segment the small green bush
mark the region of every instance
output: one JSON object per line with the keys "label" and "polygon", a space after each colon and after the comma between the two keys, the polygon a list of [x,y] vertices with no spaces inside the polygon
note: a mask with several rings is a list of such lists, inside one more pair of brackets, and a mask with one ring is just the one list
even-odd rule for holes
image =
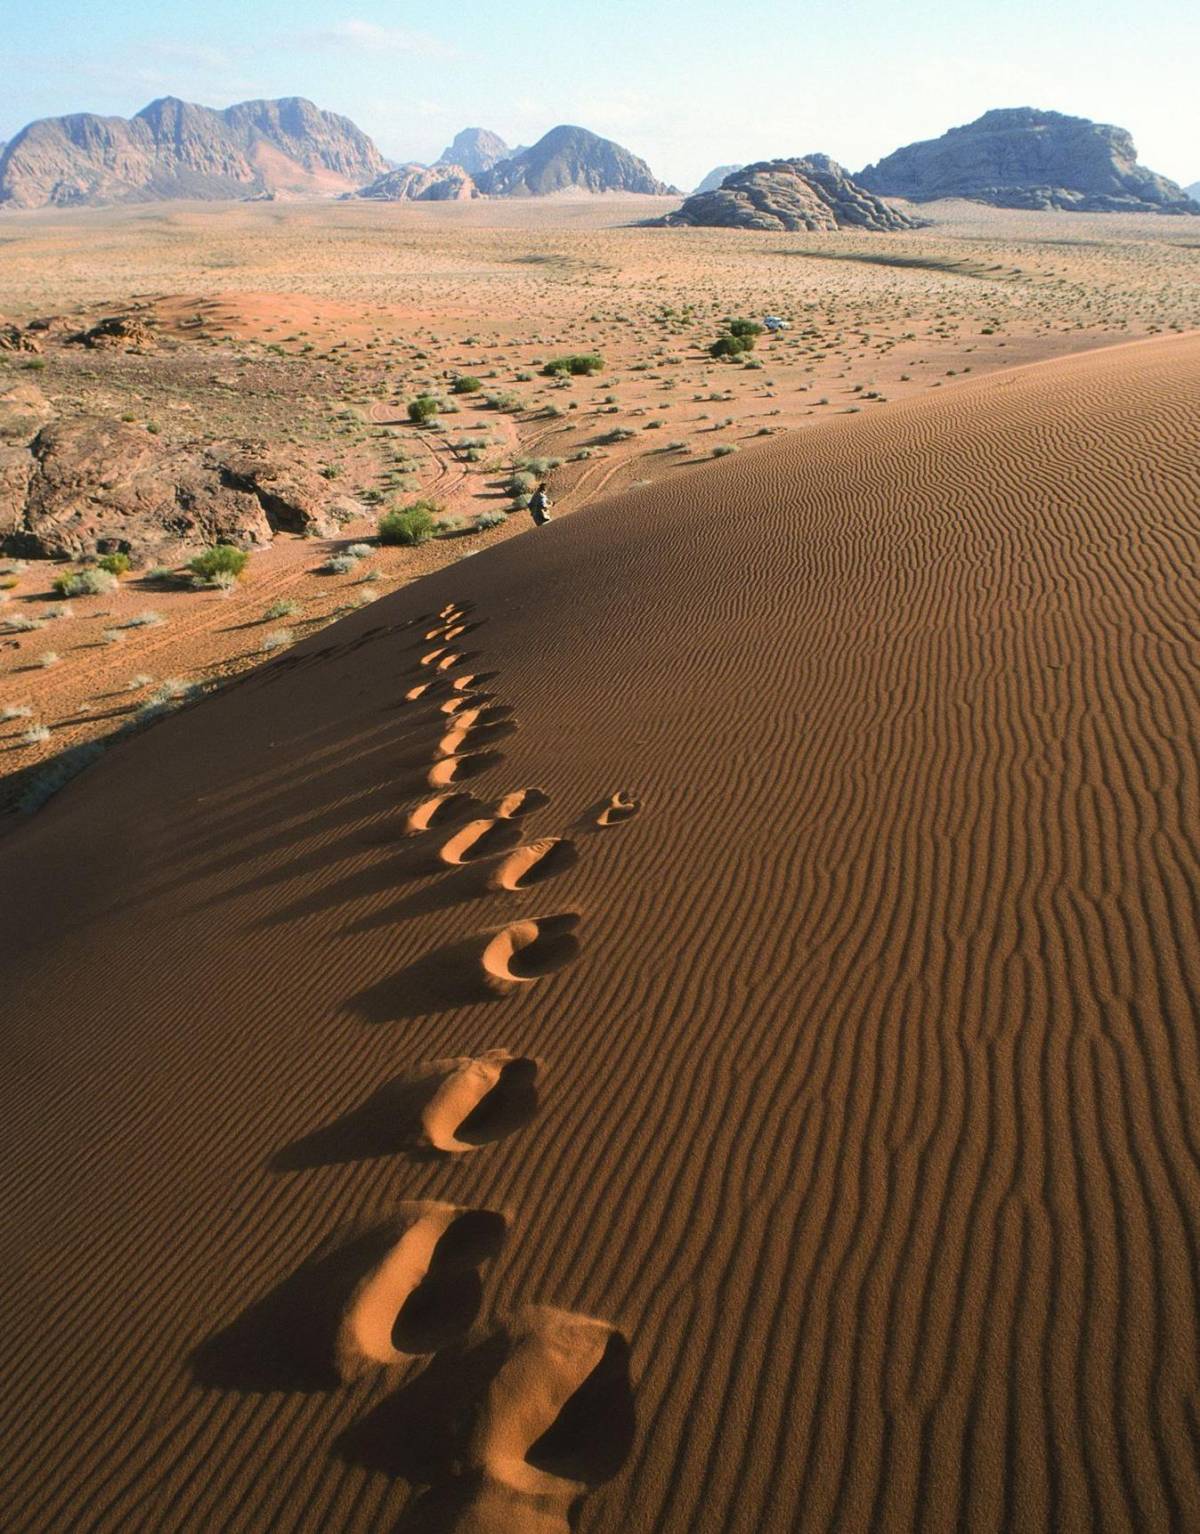
{"label": "small green bush", "polygon": [[127,573],[131,567],[131,561],[129,555],[123,552],[114,552],[103,555],[97,562],[98,568],[109,572],[118,577]]}
{"label": "small green bush", "polygon": [[249,553],[232,545],[216,545],[193,557],[188,564],[188,569],[195,575],[213,583],[219,575],[227,575],[239,580],[249,560]]}
{"label": "small green bush", "polygon": [[90,566],[78,571],[59,575],[53,580],[53,587],[57,595],[64,597],[73,597],[104,594],[113,591],[118,583],[116,575],[97,566]]}
{"label": "small green bush", "polygon": [[763,325],[754,320],[743,318],[735,318],[728,321],[726,328],[730,334],[736,337],[756,337],[764,333]]}
{"label": "small green bush", "polygon": [[719,337],[709,348],[709,354],[715,358],[727,356],[739,356],[754,349],[755,339],[751,334],[742,336],[730,334]]}
{"label": "small green bush", "polygon": [[407,412],[409,419],[415,424],[424,424],[437,416],[440,407],[437,398],[424,393],[408,403]]}
{"label": "small green bush", "polygon": [[436,521],[427,503],[420,502],[404,510],[388,512],[378,521],[378,541],[384,545],[417,546],[431,540],[437,529]]}
{"label": "small green bush", "polygon": [[592,375],[604,370],[604,360],[597,354],[574,354],[551,360],[541,368],[542,376],[551,377],[567,375],[580,376]]}
{"label": "small green bush", "polygon": [[463,375],[456,378],[452,385],[452,392],[456,394],[473,394],[481,391],[483,386],[481,380],[476,377]]}
{"label": "small green bush", "polygon": [[476,516],[474,525],[477,531],[484,531],[503,524],[506,520],[505,513],[497,511],[482,512]]}

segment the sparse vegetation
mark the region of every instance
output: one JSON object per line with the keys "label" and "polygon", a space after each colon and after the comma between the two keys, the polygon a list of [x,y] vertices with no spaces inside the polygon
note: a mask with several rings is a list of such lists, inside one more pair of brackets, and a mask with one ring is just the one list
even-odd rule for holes
{"label": "sparse vegetation", "polygon": [[61,597],[76,597],[105,594],[114,590],[118,583],[117,576],[110,571],[102,569],[98,566],[89,566],[80,570],[59,575],[52,582],[54,591]]}
{"label": "sparse vegetation", "polygon": [[603,370],[604,364],[602,357],[595,353],[570,355],[550,360],[541,369],[542,375],[547,377],[576,376],[587,376],[597,374]]}
{"label": "sparse vegetation", "polygon": [[408,419],[415,424],[422,425],[431,421],[439,414],[440,404],[436,397],[428,394],[423,394],[410,401],[407,408]]}
{"label": "sparse vegetation", "polygon": [[260,642],[260,651],[265,653],[288,646],[293,642],[294,636],[292,631],[288,629],[277,629],[269,632],[263,636]]}
{"label": "sparse vegetation", "polygon": [[121,552],[112,552],[104,555],[97,561],[98,568],[119,577],[127,573],[131,567],[131,560],[128,554]]}
{"label": "sparse vegetation", "polygon": [[412,507],[386,513],[378,522],[378,540],[384,545],[416,546],[427,542],[434,536],[437,526],[431,505],[425,502],[417,502]]}
{"label": "sparse vegetation", "polygon": [[454,379],[452,386],[452,392],[456,394],[472,394],[480,392],[483,388],[482,381],[477,377],[466,375],[462,375]]}
{"label": "sparse vegetation", "polygon": [[188,564],[188,569],[203,582],[216,586],[222,585],[218,577],[227,576],[235,580],[240,579],[249,560],[249,553],[234,546],[221,544],[214,546],[193,557]]}
{"label": "sparse vegetation", "polygon": [[269,605],[265,610],[263,616],[264,621],[276,620],[294,615],[300,611],[300,603],[291,599],[279,599]]}

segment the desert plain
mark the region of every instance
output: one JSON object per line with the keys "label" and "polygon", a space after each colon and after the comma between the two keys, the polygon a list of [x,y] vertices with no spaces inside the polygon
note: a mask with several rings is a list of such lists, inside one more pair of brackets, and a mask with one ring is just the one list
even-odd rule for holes
{"label": "desert plain", "polygon": [[[600,199],[404,208],[272,203],[6,215],[0,222],[0,308],[8,318],[136,316],[144,345],[0,352],[0,403],[13,420],[105,414],[166,440],[265,439],[311,465],[358,507],[333,539],[278,533],[227,591],[134,568],[112,593],[57,602],[47,561],[8,561],[1,647],[6,1270],[0,1523],[14,1530],[648,1531],[1159,1530],[1200,1527],[1197,1304],[1200,1281],[1200,602],[1200,236],[1185,217],[1025,213],[934,203],[929,228],[894,234],[773,235],[630,227],[655,205]],[[432,501],[443,535],[411,550],[371,542],[382,509]],[[785,316],[743,362],[708,355],[725,319]],[[95,740],[110,746],[44,802],[38,787],[63,752]],[[540,530],[514,502],[522,473],[550,480],[555,520]],[[603,372],[563,381],[541,371],[563,353],[599,353]],[[406,403],[430,390],[457,406],[416,427]]]}

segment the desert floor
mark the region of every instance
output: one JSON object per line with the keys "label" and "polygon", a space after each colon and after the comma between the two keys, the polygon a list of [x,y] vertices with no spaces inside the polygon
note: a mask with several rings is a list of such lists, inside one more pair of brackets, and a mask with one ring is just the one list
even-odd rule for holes
{"label": "desert floor", "polygon": [[[561,431],[568,449],[628,420],[636,435],[554,473],[565,517],[518,541],[519,516],[488,535],[373,556],[385,595],[270,656],[222,635],[282,588],[334,617],[355,581],[310,574],[319,547],[279,539],[231,597],[177,591],[149,636],[225,682],[113,746],[33,815],[10,815],[0,896],[0,1189],[4,1197],[0,1524],[16,1531],[343,1531],[358,1534],[733,1534],[1185,1530],[1200,1527],[1200,458],[1200,337],[1162,333],[1190,322],[1185,226],[964,213],[904,243],[937,271],[849,260],[875,243],[765,242],[687,234],[673,282],[664,231],[482,227],[378,211],[280,209],[307,291],[264,297],[273,208],[182,214],[196,270],[194,219],[231,220],[254,280],[188,298],[222,306],[211,338],[34,371],[57,402],[179,369],[297,368],[359,422],[323,448],[358,486],[387,444],[367,422],[434,370],[490,359],[529,407],[503,416],[507,455]],[[281,348],[326,304],[311,268],[345,220],[348,240],[429,283],[422,337],[383,329],[394,363],[280,357],[230,327],[274,324]],[[82,219],[2,224],[16,272],[45,261],[80,309],[105,303],[70,250]],[[797,321],[755,371],[708,364],[699,349],[723,313],[770,307]],[[514,376],[583,332],[610,360],[605,377],[560,390]],[[510,280],[526,290],[526,320],[453,322]],[[166,328],[184,285],[160,248],[145,290]],[[85,632],[82,652],[12,682],[113,663]],[[490,492],[443,452],[449,506]],[[949,275],[940,263],[986,243],[990,276]],[[641,434],[660,414],[692,451],[665,453]],[[143,212],[96,224],[130,251]],[[550,268],[591,248],[604,281]],[[401,426],[428,486],[437,455]],[[673,319],[690,284],[711,308]],[[267,429],[271,399],[257,386],[245,398]],[[147,402],[172,430],[168,386]]]}
{"label": "desert floor", "polygon": [[[16,320],[59,314],[81,321],[135,311],[153,325],[158,344],[141,352],[97,352],[55,343],[40,358],[0,351],[0,433],[25,437],[39,421],[83,413],[142,423],[164,440],[254,439],[288,445],[363,507],[334,542],[279,535],[233,593],[201,592],[136,571],[116,596],[56,602],[49,582],[62,566],[0,561],[0,697],[0,806],[39,796],[47,767],[65,750],[156,715],[163,700],[215,685],[386,591],[532,527],[524,512],[477,534],[474,517],[511,509],[506,482],[525,459],[549,473],[558,513],[573,511],[604,493],[691,475],[704,460],[784,430],[810,429],[844,412],[885,412],[896,402],[998,369],[1200,323],[1199,235],[1183,219],[1009,213],[958,203],[928,207],[933,227],[908,235],[769,236],[621,227],[660,210],[652,199],[377,207],[358,204],[239,204],[7,215],[0,222],[0,310]],[[380,511],[428,498],[442,508],[448,535],[418,550],[380,549],[344,575],[326,571],[328,556],[371,537]],[[760,342],[748,367],[706,355],[724,316],[784,315],[793,330]],[[405,404],[424,388],[443,393],[458,372],[480,377],[479,405],[464,395],[434,429],[411,429]],[[602,375],[558,385],[538,373],[549,357],[591,350],[606,360]]]}

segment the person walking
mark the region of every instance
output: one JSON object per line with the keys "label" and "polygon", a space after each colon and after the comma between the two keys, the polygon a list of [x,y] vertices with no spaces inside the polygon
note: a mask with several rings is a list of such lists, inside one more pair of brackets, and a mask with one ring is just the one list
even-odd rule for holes
{"label": "person walking", "polygon": [[535,525],[540,526],[551,520],[550,509],[552,503],[548,494],[547,484],[543,480],[530,498],[529,509]]}

